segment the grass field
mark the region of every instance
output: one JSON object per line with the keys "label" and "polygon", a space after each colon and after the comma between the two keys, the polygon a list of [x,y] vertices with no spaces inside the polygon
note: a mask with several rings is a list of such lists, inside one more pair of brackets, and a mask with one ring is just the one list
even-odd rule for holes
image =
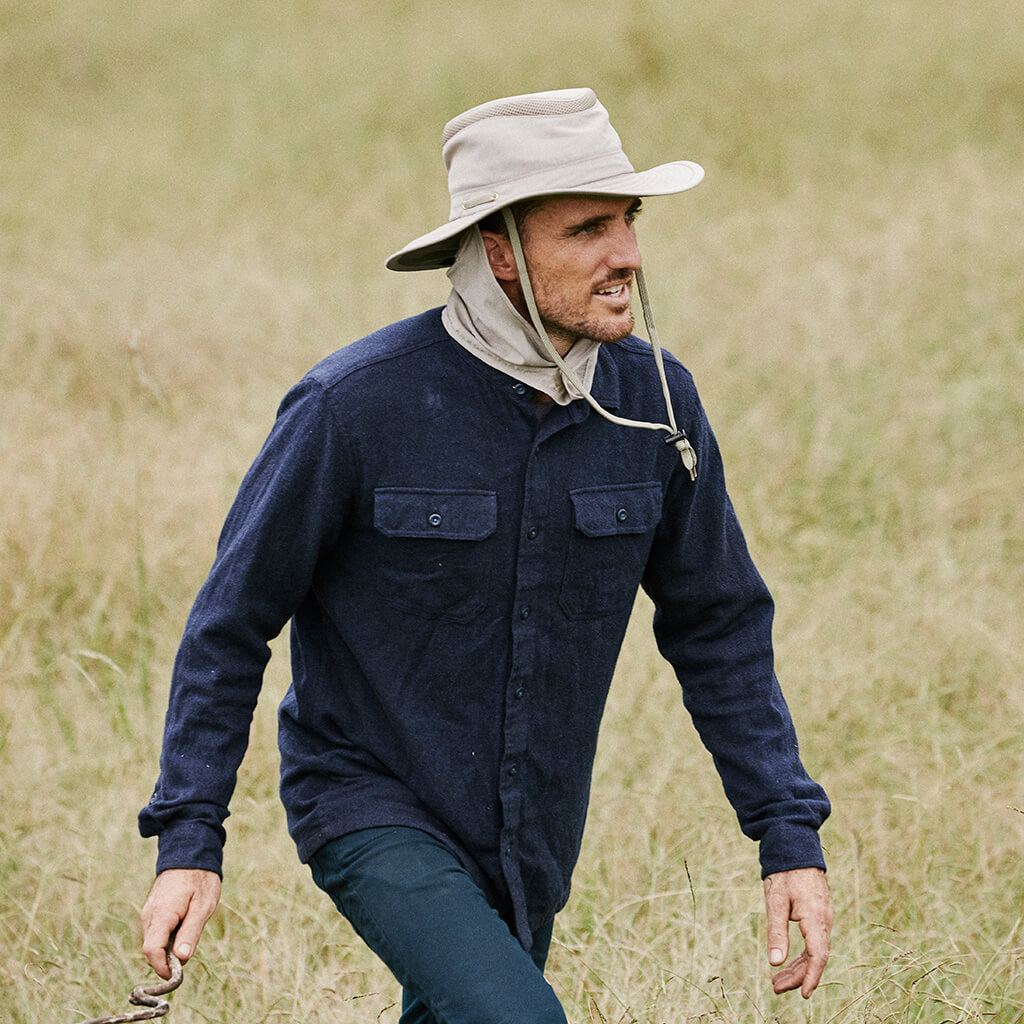
{"label": "grass field", "polygon": [[[137,919],[156,856],[133,823],[154,782],[169,669],[189,604],[207,569],[222,517],[284,390],[321,356],[379,325],[444,301],[444,274],[394,275],[381,269],[386,255],[448,215],[437,142],[445,119],[494,95],[582,84],[596,88],[638,167],[685,156],[706,165],[707,182],[686,197],[649,201],[640,229],[662,339],[694,372],[727,459],[731,489],[755,557],[777,598],[777,662],[810,770],[829,790],[835,813],[823,832],[838,917],[826,983],[810,1002],[770,994],[755,848],[741,836],[649,633],[650,608],[641,598],[618,670],[599,751],[592,809],[573,896],[557,927],[550,974],[574,1024],[1024,1022],[1024,99],[1024,21],[1012,0],[938,7],[927,0],[633,5],[454,1],[438,7],[397,0],[368,4],[0,0],[0,1023],[50,1024],[123,1011],[129,988],[144,977]],[[274,706],[287,685],[286,648],[278,641],[229,823],[224,901],[172,1002],[172,1023],[394,1024],[398,991],[298,865],[277,800]]]}

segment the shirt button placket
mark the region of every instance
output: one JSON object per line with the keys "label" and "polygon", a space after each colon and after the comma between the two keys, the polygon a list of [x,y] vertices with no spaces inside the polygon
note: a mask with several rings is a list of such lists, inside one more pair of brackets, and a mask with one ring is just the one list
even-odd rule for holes
{"label": "shirt button placket", "polygon": [[[527,746],[530,714],[537,710],[537,702],[526,699],[531,683],[541,674],[541,637],[548,597],[545,585],[549,576],[542,537],[551,481],[544,476],[545,461],[538,453],[539,444],[535,444],[527,461],[512,613],[512,660],[506,684],[504,732],[499,784],[504,818],[501,839],[503,869],[513,898],[525,901],[520,864],[524,842],[520,825],[530,811],[527,805],[531,782]],[[519,912],[526,912],[524,902]]]}

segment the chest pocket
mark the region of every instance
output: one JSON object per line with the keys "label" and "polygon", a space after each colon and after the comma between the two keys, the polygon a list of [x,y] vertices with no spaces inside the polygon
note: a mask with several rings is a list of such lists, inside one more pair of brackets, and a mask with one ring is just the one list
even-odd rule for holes
{"label": "chest pocket", "polygon": [[572,505],[573,524],[560,591],[560,605],[567,616],[574,619],[591,618],[629,610],[636,594],[661,513],[662,495],[661,485],[656,482],[576,489],[569,492]]}
{"label": "chest pocket", "polygon": [[497,527],[497,497],[494,491],[468,490],[434,490],[395,487],[374,489],[374,528],[383,537],[379,570],[390,601],[408,612],[422,617],[469,621],[484,609],[493,559],[493,545],[487,542]]}

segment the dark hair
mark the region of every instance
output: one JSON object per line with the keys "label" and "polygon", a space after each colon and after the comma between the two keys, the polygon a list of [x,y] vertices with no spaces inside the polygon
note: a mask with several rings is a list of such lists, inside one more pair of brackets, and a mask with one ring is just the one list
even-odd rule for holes
{"label": "dark hair", "polygon": [[[525,239],[526,229],[526,223],[530,215],[534,212],[550,197],[546,196],[539,196],[522,200],[509,205],[520,237]],[[478,225],[481,230],[493,232],[504,237],[508,235],[505,221],[502,211],[498,210],[481,220]]]}

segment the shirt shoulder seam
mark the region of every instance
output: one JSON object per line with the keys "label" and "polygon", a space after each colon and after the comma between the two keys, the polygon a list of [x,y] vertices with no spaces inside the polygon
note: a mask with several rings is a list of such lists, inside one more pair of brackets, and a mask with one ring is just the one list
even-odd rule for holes
{"label": "shirt shoulder seam", "polygon": [[[415,329],[411,326],[414,322],[423,320],[423,316],[397,322],[363,337],[328,356],[307,372],[304,379],[313,380],[328,392],[358,372],[379,364],[408,356],[416,352],[443,342],[447,335],[431,332],[426,338],[421,334],[426,325],[419,323]],[[405,337],[384,349],[353,355],[350,350],[356,346],[362,347],[372,345],[375,341],[384,344],[384,339],[388,333],[401,331],[408,324]]]}

